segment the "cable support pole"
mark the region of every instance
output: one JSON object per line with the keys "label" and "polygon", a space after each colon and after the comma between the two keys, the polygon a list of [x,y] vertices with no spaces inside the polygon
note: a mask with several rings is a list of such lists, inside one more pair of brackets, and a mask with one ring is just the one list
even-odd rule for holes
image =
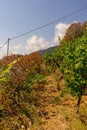
{"label": "cable support pole", "polygon": [[13,40],[21,37],[28,34],[42,29],[47,27],[48,26],[58,22],[59,21],[66,18],[71,16],[82,11],[83,10],[87,9],[87,4],[85,7],[81,8],[66,15],[62,17],[60,17],[60,18],[55,20],[43,25],[38,27],[26,32],[22,33],[11,38],[12,39],[8,38],[8,39],[0,48],[1,50],[7,43],[7,57],[9,54],[9,44],[10,40]]}
{"label": "cable support pole", "polygon": [[9,54],[9,43],[11,39],[9,38],[8,37],[7,48],[7,57]]}

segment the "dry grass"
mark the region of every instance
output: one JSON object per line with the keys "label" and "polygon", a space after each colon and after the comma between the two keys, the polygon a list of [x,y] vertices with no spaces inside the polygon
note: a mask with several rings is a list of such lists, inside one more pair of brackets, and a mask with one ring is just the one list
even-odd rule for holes
{"label": "dry grass", "polygon": [[[34,118],[34,123],[30,126],[32,127],[24,128],[24,130],[86,130],[87,130],[87,97],[85,96],[83,97],[80,108],[80,115],[76,115],[75,109],[76,105],[77,99],[72,97],[68,94],[67,94],[63,97],[60,99],[57,98],[61,91],[57,90],[57,81],[56,76],[54,79],[54,74],[53,74],[49,76],[46,76],[47,81],[45,85],[37,85],[35,86],[35,90],[33,94],[33,99],[34,107],[34,113],[32,113],[32,117]],[[6,124],[6,122],[8,122],[12,123],[12,125],[16,124],[15,126],[21,127],[19,125],[24,122],[25,127],[26,126],[29,122],[27,118],[23,115],[21,115],[21,117],[23,121],[19,121],[18,117],[11,117],[6,121],[5,119],[2,126],[4,126],[5,129],[0,129],[1,130],[12,130],[11,128],[7,129],[9,123]],[[63,87],[64,87],[64,83],[63,79],[60,83],[60,86]],[[14,129],[17,130],[23,130],[22,128],[18,129]],[[27,121],[28,123],[26,123]]]}
{"label": "dry grass", "polygon": [[[80,115],[76,115],[76,111],[75,110],[77,99],[73,97],[72,97],[68,94],[66,94],[66,96],[61,98],[61,100],[58,100],[57,104],[55,100],[55,99],[60,93],[61,92],[57,90],[57,81],[53,74],[49,76],[47,76],[47,83],[43,86],[38,86],[43,88],[40,89],[39,87],[39,91],[37,90],[36,89],[36,93],[38,93],[37,101],[36,106],[38,107],[36,107],[38,115],[39,123],[39,127],[37,124],[38,128],[34,129],[35,125],[32,129],[33,130],[87,130],[87,98],[85,97],[83,97],[80,109]],[[62,80],[60,84],[61,87],[64,87],[64,81]]]}

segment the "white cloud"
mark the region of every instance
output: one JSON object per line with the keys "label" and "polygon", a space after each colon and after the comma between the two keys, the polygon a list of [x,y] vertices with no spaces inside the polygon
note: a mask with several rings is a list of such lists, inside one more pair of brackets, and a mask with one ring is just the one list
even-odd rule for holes
{"label": "white cloud", "polygon": [[[53,39],[50,41],[45,40],[45,38],[43,37],[41,37],[34,35],[28,39],[27,40],[25,44],[21,44],[15,45],[10,46],[10,53],[21,54],[28,54],[32,52],[45,49],[50,47],[55,46],[59,44],[58,37],[58,36],[62,39],[64,36],[66,31],[69,26],[69,24],[62,23],[58,23],[55,27],[55,33]],[[6,56],[6,46],[3,50],[3,51],[0,52],[1,53],[0,58],[5,54]]]}
{"label": "white cloud", "polygon": [[69,26],[69,24],[62,23],[58,23],[55,27],[55,32],[54,37],[52,41],[46,41],[43,37],[39,37],[35,35],[34,35],[30,38],[28,39],[26,43],[25,48],[28,52],[28,53],[31,52],[45,49],[50,47],[55,46],[59,44],[58,40],[58,36],[62,39],[64,36],[66,31]]}
{"label": "white cloud", "polygon": [[[2,48],[0,50],[0,58],[4,57],[6,55],[7,51],[7,45],[6,45]],[[0,46],[2,47],[2,45]]]}
{"label": "white cloud", "polygon": [[68,27],[70,26],[70,24],[60,23],[56,25],[55,28],[55,33],[54,42],[58,42],[58,36],[59,36],[61,40],[64,36]]}
{"label": "white cloud", "polygon": [[19,45],[14,46],[16,50],[19,50],[21,47],[20,43]]}
{"label": "white cloud", "polygon": [[45,40],[43,37],[39,37],[35,35],[32,36],[32,37],[27,40],[25,47],[26,50],[30,52],[41,50],[48,48],[50,46],[50,42]]}
{"label": "white cloud", "polygon": [[10,48],[10,53],[15,54],[24,54],[24,52],[22,52],[27,50],[24,49],[24,45],[23,44],[20,44],[16,45],[12,45]]}

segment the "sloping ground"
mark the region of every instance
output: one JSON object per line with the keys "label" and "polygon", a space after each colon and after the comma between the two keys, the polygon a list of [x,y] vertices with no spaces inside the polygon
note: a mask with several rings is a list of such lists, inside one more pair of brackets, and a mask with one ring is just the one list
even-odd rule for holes
{"label": "sloping ground", "polygon": [[[31,119],[25,117],[27,116],[23,115],[25,114],[19,113],[19,115],[14,117],[15,116],[10,117],[10,115],[7,119],[2,122],[2,128],[0,125],[0,130],[87,130],[87,95],[83,97],[81,104],[80,111],[80,115],[77,115],[75,111],[76,109],[76,105],[77,101],[76,98],[72,97],[68,94],[61,98],[61,101],[58,97],[61,91],[60,92],[57,88],[57,76],[56,78],[54,74],[50,74],[52,75],[46,76],[46,80],[47,82],[45,84],[35,85],[34,90],[31,94],[30,96],[32,97],[31,104],[30,106],[27,106],[29,109],[31,115]],[[60,87],[64,87],[64,83],[63,79],[60,83]],[[7,127],[10,125],[14,127],[9,128]],[[25,105],[27,105],[26,102]],[[9,117],[11,118],[9,120]]]}
{"label": "sloping ground", "polygon": [[[53,79],[50,79],[50,77],[47,77],[48,84],[44,86],[41,87],[43,87],[42,91],[38,92],[38,95],[37,95],[39,98],[40,99],[36,102],[39,102],[35,105],[37,105],[37,110],[39,115],[39,119],[40,118],[43,130],[59,130],[61,128],[63,130],[64,130],[63,127],[63,125],[65,129],[66,126],[65,119],[62,117],[61,116],[59,113],[60,113],[59,110],[59,106],[56,104],[54,99],[56,98],[54,97],[57,97],[59,93],[56,87],[56,84],[55,84]],[[61,122],[62,119],[62,124]]]}
{"label": "sloping ground", "polygon": [[[57,100],[57,96],[58,96],[60,92],[57,89],[57,85],[56,80],[52,77],[54,77],[52,74],[51,76],[47,76],[47,82],[44,86],[40,86],[35,88],[35,100],[36,110],[38,114],[37,113],[36,121],[37,123],[32,126],[31,130],[87,130],[87,97],[83,97],[86,99],[82,101],[81,106],[81,111],[82,115],[80,116],[76,115],[75,112],[76,99],[71,97],[70,95],[67,95],[63,98],[62,98],[60,102],[58,101],[55,101],[55,99]],[[63,84],[63,82],[61,82],[61,87]]]}

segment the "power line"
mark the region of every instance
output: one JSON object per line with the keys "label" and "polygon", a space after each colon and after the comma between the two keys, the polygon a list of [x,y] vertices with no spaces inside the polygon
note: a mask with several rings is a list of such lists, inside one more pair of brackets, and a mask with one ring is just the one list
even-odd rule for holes
{"label": "power line", "polygon": [[11,38],[10,40],[16,39],[28,34],[42,29],[48,26],[58,22],[59,21],[73,15],[86,9],[87,9],[87,6],[86,6],[82,8],[72,12],[64,16],[53,21],[38,27],[31,30],[23,33],[19,35],[17,35]]}
{"label": "power line", "polygon": [[8,42],[7,40],[1,47],[0,45],[0,49],[2,49]]}
{"label": "power line", "polygon": [[48,23],[33,29],[29,31],[23,33],[19,35],[17,35],[9,39],[8,37],[8,39],[0,48],[0,49],[3,48],[7,43],[7,56],[9,53],[9,41],[19,38],[23,36],[31,33],[42,29],[45,28],[46,28],[46,27],[58,22],[59,21],[64,19],[75,14],[80,12],[86,9],[87,9],[87,6],[86,6],[82,8],[81,8],[66,15],[62,17]]}

